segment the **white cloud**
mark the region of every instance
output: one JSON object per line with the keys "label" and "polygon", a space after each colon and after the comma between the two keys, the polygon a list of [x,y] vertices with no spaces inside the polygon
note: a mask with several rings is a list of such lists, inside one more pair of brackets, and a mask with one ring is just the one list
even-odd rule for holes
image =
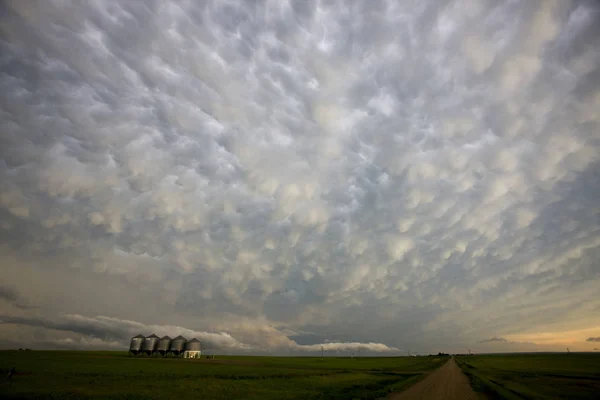
{"label": "white cloud", "polygon": [[463,43],[463,51],[475,73],[479,74],[483,72],[491,66],[494,59],[495,54],[489,43],[486,43],[480,38],[471,34],[471,36],[466,37]]}
{"label": "white cloud", "polygon": [[322,349],[325,351],[353,351],[366,350],[380,353],[393,352],[398,352],[401,350],[394,347],[390,347],[381,343],[359,343],[353,342],[347,343],[343,342],[341,343],[326,343],[310,345],[298,345],[294,347],[298,350],[316,352]]}

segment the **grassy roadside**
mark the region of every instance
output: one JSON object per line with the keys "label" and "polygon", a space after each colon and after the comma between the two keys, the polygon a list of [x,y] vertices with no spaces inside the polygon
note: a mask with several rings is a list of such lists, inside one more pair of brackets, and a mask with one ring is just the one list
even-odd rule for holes
{"label": "grassy roadside", "polygon": [[539,353],[535,354],[507,354],[485,355],[455,357],[457,364],[469,378],[475,391],[482,393],[493,399],[548,399],[565,398],[582,400],[591,399],[596,399],[600,390],[600,354],[584,353],[560,354]]}
{"label": "grassy roadside", "polygon": [[496,383],[485,377],[481,374],[477,372],[476,368],[459,358],[454,358],[457,364],[469,379],[472,387],[476,392],[485,394],[489,398],[495,400],[523,400],[522,398],[512,393]]}
{"label": "grassy roadside", "polygon": [[413,384],[428,372],[442,365],[448,359],[443,357],[380,357],[340,358],[282,357],[218,357],[214,360],[190,360],[154,357],[129,357],[124,352],[104,352],[34,351],[28,352],[0,351],[0,373],[3,377],[11,367],[16,367],[16,373],[10,383],[0,378],[0,398],[13,399],[124,399],[154,399],[175,398],[179,400],[200,398],[221,399],[243,398],[248,399],[332,399],[378,399]]}

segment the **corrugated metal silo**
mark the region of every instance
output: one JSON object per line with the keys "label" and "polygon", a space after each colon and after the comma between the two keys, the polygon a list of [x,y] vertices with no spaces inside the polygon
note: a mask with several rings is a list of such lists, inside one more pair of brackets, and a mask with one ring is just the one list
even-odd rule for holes
{"label": "corrugated metal silo", "polygon": [[186,343],[185,347],[185,351],[201,351],[201,342],[194,338],[192,339]]}
{"label": "corrugated metal silo", "polygon": [[187,341],[186,338],[180,335],[173,339],[170,344],[169,351],[170,352],[176,355],[178,355],[182,354],[185,349],[185,345]]}
{"label": "corrugated metal silo", "polygon": [[201,342],[194,338],[193,339],[187,342],[185,346],[184,357],[185,358],[199,358],[201,355]]}
{"label": "corrugated metal silo", "polygon": [[144,343],[143,341],[142,351],[149,355],[154,353],[156,350],[157,344],[158,346],[159,337],[154,334],[151,335],[145,338]]}
{"label": "corrugated metal silo", "polygon": [[170,348],[171,340],[172,339],[168,336],[163,336],[158,342],[158,346],[157,344],[156,351],[159,352],[162,356],[166,355]]}
{"label": "corrugated metal silo", "polygon": [[142,348],[145,338],[143,335],[139,334],[139,335],[132,337],[129,350],[132,354],[136,355],[140,353],[142,349]]}

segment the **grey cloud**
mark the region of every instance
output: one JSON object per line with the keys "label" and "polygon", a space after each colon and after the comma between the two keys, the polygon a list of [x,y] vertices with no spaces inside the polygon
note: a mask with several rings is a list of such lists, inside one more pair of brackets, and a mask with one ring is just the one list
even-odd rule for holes
{"label": "grey cloud", "polygon": [[20,309],[27,309],[34,308],[24,300],[14,287],[4,285],[0,285],[0,300],[3,300]]}
{"label": "grey cloud", "polygon": [[228,334],[223,332],[207,332],[197,331],[175,326],[147,325],[134,321],[122,320],[103,316],[91,318],[78,315],[65,315],[53,320],[29,317],[0,316],[0,321],[4,323],[40,327],[55,330],[72,332],[100,339],[107,342],[119,342],[123,345],[129,341],[130,337],[140,333],[150,335],[149,330],[159,335],[183,335],[191,337],[195,337],[204,342],[207,348],[215,348],[223,350],[249,350],[249,346],[239,342]]}
{"label": "grey cloud", "polygon": [[40,327],[54,330],[67,331],[81,334],[106,340],[124,339],[121,330],[105,326],[101,327],[95,325],[91,325],[68,316],[59,320],[50,320],[34,317],[5,316],[1,316],[0,321],[5,324],[13,324],[24,325],[34,327]]}
{"label": "grey cloud", "polygon": [[206,350],[226,352],[246,352],[250,351],[259,352],[317,352],[322,348],[326,351],[351,351],[362,350],[376,353],[389,352],[397,352],[400,350],[381,343],[341,342],[332,343],[300,344],[286,337],[291,331],[287,329],[280,330],[270,327],[249,325],[237,331],[238,335],[252,340],[252,331],[264,334],[263,338],[254,337],[255,342],[251,345],[242,343],[227,332],[208,332],[194,330],[178,326],[164,325],[147,325],[140,322],[100,316],[90,318],[79,315],[62,315],[51,320],[34,316],[30,317],[9,316],[0,316],[0,323],[18,325],[29,327],[43,328],[48,330],[69,332],[82,335],[76,338],[66,337],[40,343],[48,344],[53,347],[76,348],[126,348],[131,337],[140,333],[148,335],[152,332],[159,335],[184,336],[190,338],[194,337],[200,340]]}
{"label": "grey cloud", "polygon": [[18,294],[14,288],[4,286],[0,286],[0,299],[5,300],[11,302],[16,302],[18,298]]}
{"label": "grey cloud", "polygon": [[590,337],[585,340],[588,342],[600,342],[600,337]]}
{"label": "grey cloud", "polygon": [[102,351],[109,350],[123,351],[123,344],[119,342],[110,342],[99,339],[91,338],[75,338],[67,337],[67,338],[47,340],[41,340],[38,338],[30,338],[25,342],[22,338],[16,341],[8,340],[0,340],[0,347],[4,349],[15,349],[22,348],[38,350],[98,350]]}
{"label": "grey cloud", "polygon": [[492,337],[492,338],[484,340],[479,341],[479,343],[483,343],[500,342],[508,342],[508,340],[500,337]]}
{"label": "grey cloud", "polygon": [[[387,348],[432,349],[441,338],[458,347],[501,332],[507,335],[536,329],[550,331],[570,322],[585,325],[597,307],[599,226],[596,201],[600,186],[597,130],[600,123],[598,5],[586,1],[522,3],[475,0],[403,4],[391,1],[281,2],[274,1],[188,4],[173,2],[124,3],[109,1],[68,7],[52,1],[36,7],[17,1],[3,2],[0,20],[0,122],[0,256],[7,257],[0,275],[8,281],[12,271],[27,263],[29,272],[47,277],[46,285],[10,280],[16,293],[39,298],[53,313],[40,327],[77,328],[83,335],[110,340],[136,326],[110,323],[88,315],[107,315],[120,321],[139,318],[147,326],[203,326],[198,332],[229,332],[240,344],[215,336],[232,348],[295,349],[284,332],[355,343],[386,343]],[[162,310],[164,317],[149,317],[141,305],[116,307],[114,303],[139,298]],[[99,289],[91,290],[96,280],[110,286],[111,307],[104,307]],[[63,273],[72,286],[63,288],[72,304],[66,304],[52,287],[60,287]],[[255,322],[236,331],[229,322],[238,318]],[[60,313],[94,319],[90,321],[52,318]]]}

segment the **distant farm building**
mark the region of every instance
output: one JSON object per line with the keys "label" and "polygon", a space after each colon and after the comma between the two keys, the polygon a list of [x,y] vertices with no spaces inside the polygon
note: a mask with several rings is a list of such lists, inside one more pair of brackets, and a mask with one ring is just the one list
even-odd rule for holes
{"label": "distant farm building", "polygon": [[185,346],[185,350],[183,354],[184,358],[200,358],[201,356],[201,344],[198,340],[194,338],[186,343]]}
{"label": "distant farm building", "polygon": [[171,342],[171,338],[169,336],[165,336],[161,338],[160,337],[156,350],[159,354],[163,355],[163,356],[167,354],[169,350]]}
{"label": "distant farm building", "polygon": [[139,354],[142,350],[143,345],[145,338],[142,334],[135,336],[131,339],[129,351],[133,354],[135,355]]}
{"label": "distant farm building", "polygon": [[148,355],[149,355],[153,354],[156,350],[160,338],[154,334],[151,335],[145,338],[144,343],[142,349],[142,351]]}
{"label": "distant farm building", "polygon": [[201,358],[202,352],[202,346],[200,341],[194,338],[188,341],[186,338],[180,335],[172,339],[168,336],[164,336],[160,338],[154,334],[146,337],[140,334],[131,338],[129,352],[134,355],[145,354],[150,356],[156,354],[164,356],[171,354],[177,356],[183,355],[184,358]]}
{"label": "distant farm building", "polygon": [[182,354],[185,349],[185,345],[187,341],[188,340],[184,337],[180,335],[181,336],[178,336],[172,340],[169,348],[169,352],[173,354],[178,355]]}

